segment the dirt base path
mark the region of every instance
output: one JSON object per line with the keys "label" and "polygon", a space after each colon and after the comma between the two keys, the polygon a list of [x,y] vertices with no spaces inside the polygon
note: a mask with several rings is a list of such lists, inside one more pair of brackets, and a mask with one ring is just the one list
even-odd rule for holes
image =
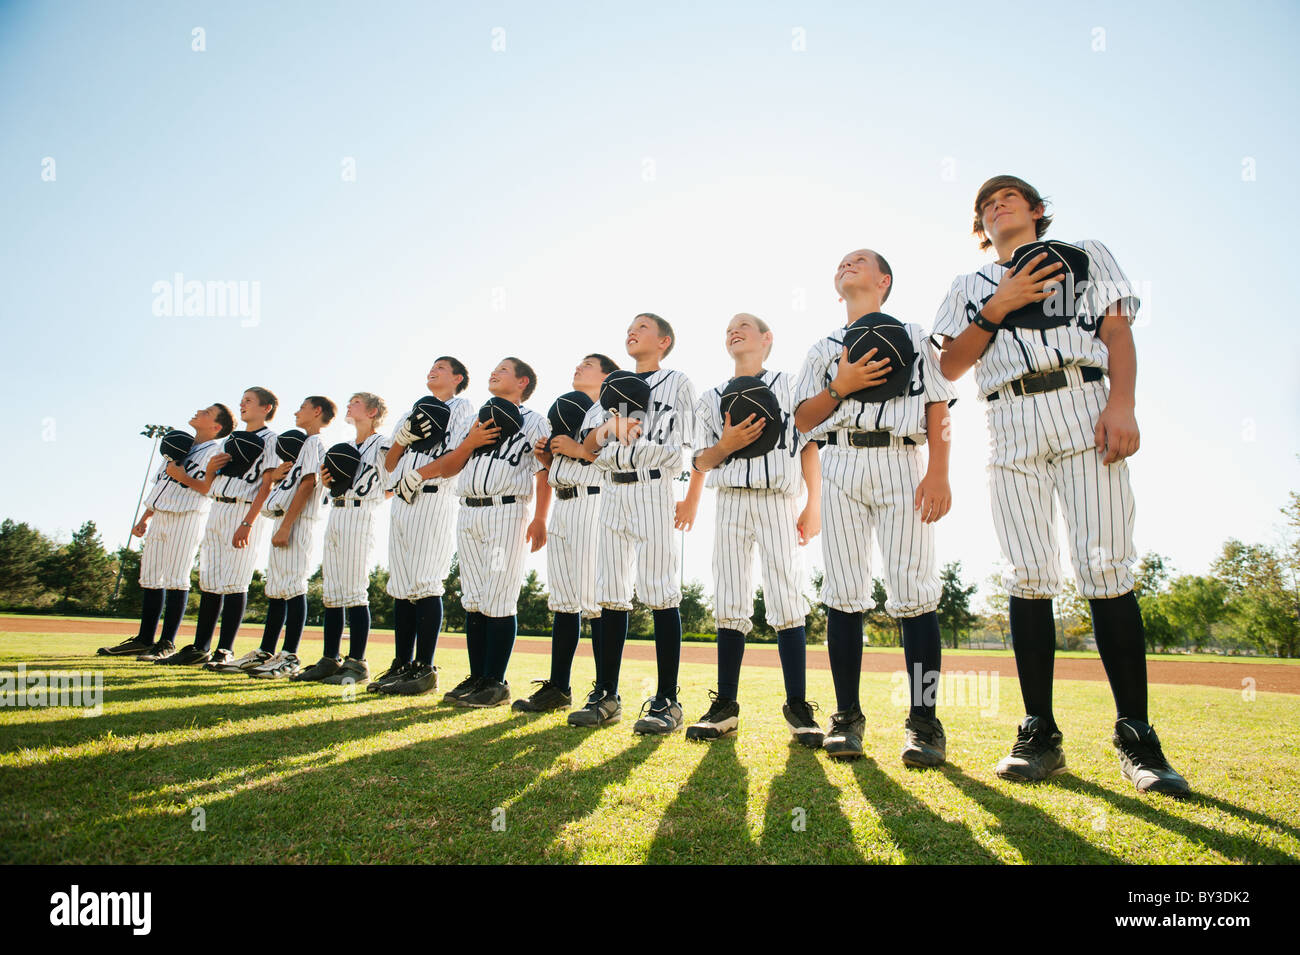
{"label": "dirt base path", "polygon": [[[1300,694],[1300,666],[1264,663],[1243,659],[1237,662],[1200,662],[1168,660],[1148,660],[1148,678],[1153,684],[1196,685],[1242,690],[1245,680],[1254,680],[1253,688],[1258,691]],[[125,637],[135,633],[139,624],[129,620],[108,618],[75,620],[58,620],[36,615],[0,618],[0,632],[57,634],[62,633],[97,634]],[[964,655],[946,659],[943,671],[997,671],[1008,678],[1016,675],[1015,660],[1010,657]],[[1062,679],[1105,681],[1105,675],[1100,659],[1059,658],[1055,661],[1055,675]],[[895,672],[902,669],[901,649],[895,652],[866,652],[863,661],[863,672]],[[770,645],[751,645],[746,648],[745,664],[773,667],[780,667],[777,649]],[[688,643],[682,644],[682,662],[711,664],[717,662],[715,645]],[[654,645],[649,642],[632,640],[626,645],[624,657],[639,660],[654,660]],[[520,639],[516,645],[516,652],[543,655],[550,654],[548,640]],[[821,670],[830,669],[826,654],[815,650],[808,655],[808,667]],[[439,638],[440,645],[464,650],[466,641],[462,635],[447,634]],[[239,638],[255,642],[260,640],[262,627],[246,625],[240,629]],[[377,631],[370,636],[373,643],[390,644],[393,639],[390,631]],[[181,625],[181,637],[192,637],[195,626],[187,621]],[[586,640],[579,646],[579,655],[591,657],[590,644]],[[308,636],[319,636],[319,628],[308,628]]]}

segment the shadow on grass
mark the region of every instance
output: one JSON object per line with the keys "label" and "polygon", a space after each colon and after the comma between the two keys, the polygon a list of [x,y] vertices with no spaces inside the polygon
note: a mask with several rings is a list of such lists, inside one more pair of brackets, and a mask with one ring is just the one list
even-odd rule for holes
{"label": "shadow on grass", "polygon": [[791,742],[783,771],[772,780],[765,809],[764,825],[759,844],[762,861],[787,864],[859,864],[866,861],[856,846],[852,830],[838,803],[838,789],[830,783],[816,751]]}
{"label": "shadow on grass", "polygon": [[1165,811],[1165,806],[1201,804],[1215,808],[1243,822],[1261,825],[1271,829],[1292,832],[1290,828],[1266,817],[1214,799],[1194,794],[1181,800],[1156,794],[1145,796],[1125,796],[1082,779],[1073,778],[1063,782],[1063,788],[1105,801],[1118,810],[1198,844],[1214,849],[1232,860],[1257,863],[1292,864],[1300,862],[1300,857],[1259,843],[1244,835],[1234,835],[1202,825]]}
{"label": "shadow on grass", "polygon": [[[985,864],[1002,862],[989,850],[978,843],[967,825],[945,820],[883,772],[872,759],[861,759],[852,764],[855,777],[865,799],[878,813],[881,823],[908,863],[939,864]],[[960,775],[960,771],[950,766],[948,772]]]}
{"label": "shadow on grass", "polygon": [[685,743],[705,746],[706,752],[659,820],[658,828],[645,860],[648,864],[694,863],[702,862],[736,864],[755,862],[755,847],[747,825],[748,777],[735,752],[736,738],[734,734],[708,743]]}
{"label": "shadow on grass", "polygon": [[[997,819],[996,830],[1019,851],[1025,862],[1049,864],[1121,864],[1124,860],[1091,844],[1081,836],[1062,826],[1045,811],[1010,797],[990,786],[966,775],[958,768],[950,764],[943,769],[946,778]],[[1063,776],[1042,785],[1053,785],[1068,788],[1070,777]]]}

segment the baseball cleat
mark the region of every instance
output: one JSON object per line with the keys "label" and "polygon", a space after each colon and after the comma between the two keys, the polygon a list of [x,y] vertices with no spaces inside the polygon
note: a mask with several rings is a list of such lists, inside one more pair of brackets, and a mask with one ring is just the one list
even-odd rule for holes
{"label": "baseball cleat", "polygon": [[[259,648],[257,648],[237,659],[219,660],[217,655],[223,653],[219,649],[205,668],[213,671],[227,673],[245,673],[261,665],[271,658],[272,654]],[[228,658],[234,656],[229,650],[224,652]]]}
{"label": "baseball cleat", "polygon": [[96,654],[106,656],[133,655],[138,657],[151,651],[154,645],[151,640],[143,639],[137,635],[117,645],[110,647],[99,648]]}
{"label": "baseball cleat", "polygon": [[609,692],[603,688],[593,684],[594,687],[583,707],[568,713],[567,722],[569,726],[597,728],[619,722],[622,714],[621,699],[618,694]]}
{"label": "baseball cleat", "polygon": [[458,705],[474,708],[489,708],[507,704],[510,700],[510,695],[508,682],[500,682],[484,677],[479,682],[474,691],[466,695],[459,701]]}
{"label": "baseball cleat", "polygon": [[384,683],[379,688],[380,693],[391,695],[418,695],[436,690],[438,683],[438,667],[415,662],[407,665],[401,678]]}
{"label": "baseball cleat", "polygon": [[476,689],[481,677],[472,674],[467,676],[459,683],[444,695],[443,701],[459,705],[462,700]]}
{"label": "baseball cleat", "polygon": [[1018,727],[1017,739],[1010,754],[998,762],[995,772],[1000,778],[1016,782],[1039,781],[1066,772],[1066,762],[1061,745],[1063,737],[1058,728],[1051,722],[1043,717],[1027,716]]}
{"label": "baseball cleat", "polygon": [[139,655],[136,659],[142,661],[147,662],[158,663],[168,658],[176,653],[176,647],[171,641],[154,643],[151,648],[146,652]]}
{"label": "baseball cleat", "polygon": [[782,709],[783,715],[792,733],[794,741],[809,748],[819,748],[823,745],[824,733],[812,714],[818,708],[816,703],[807,701],[786,702]]}
{"label": "baseball cleat", "polygon": [[291,680],[304,682],[321,681],[337,673],[341,667],[343,661],[339,658],[323,657],[316,663],[289,676]]}
{"label": "baseball cleat", "polygon": [[928,718],[924,716],[909,716],[905,723],[905,741],[901,755],[904,765],[916,768],[928,768],[943,765],[946,760],[946,738],[944,729],[938,718]]}
{"label": "baseball cleat", "polygon": [[661,696],[656,696],[646,701],[643,705],[640,718],[634,723],[633,732],[642,735],[667,735],[680,728],[684,721],[683,709],[678,701]]}
{"label": "baseball cleat", "polygon": [[347,656],[337,672],[323,678],[320,682],[329,685],[350,685],[360,683],[364,684],[370,679],[370,673],[367,662],[364,658],[359,660]]}
{"label": "baseball cleat", "polygon": [[722,700],[715,691],[709,691],[711,704],[707,712],[698,720],[685,729],[685,738],[689,740],[714,740],[734,732],[738,726],[739,703],[733,700]]}
{"label": "baseball cleat", "polygon": [[269,679],[279,679],[291,677],[301,671],[300,660],[296,654],[281,652],[276,653],[262,664],[247,671],[250,678]]}
{"label": "baseball cleat", "polygon": [[516,712],[546,712],[561,709],[567,709],[571,704],[572,700],[570,692],[559,687],[548,680],[533,680],[533,684],[541,684],[528,698],[515,700],[511,709]]}
{"label": "baseball cleat", "polygon": [[165,665],[194,666],[208,662],[211,658],[209,652],[198,649],[195,645],[189,645],[166,657],[155,661],[160,664]]}
{"label": "baseball cleat", "polygon": [[209,661],[202,665],[205,669],[215,671],[234,662],[234,656],[232,651],[218,647],[217,649],[211,652]]}
{"label": "baseball cleat", "polygon": [[863,736],[865,732],[865,718],[857,703],[850,710],[832,714],[830,730],[824,737],[823,747],[831,758],[850,760],[863,757]]}
{"label": "baseball cleat", "polygon": [[1152,792],[1173,795],[1186,795],[1189,791],[1189,784],[1168,762],[1163,753],[1160,742],[1152,726],[1132,718],[1122,718],[1116,722],[1112,742],[1118,752],[1123,778],[1133,783],[1139,792]]}
{"label": "baseball cleat", "polygon": [[383,685],[405,679],[408,674],[408,668],[413,666],[412,663],[394,658],[389,668],[366,687],[366,692],[379,692]]}

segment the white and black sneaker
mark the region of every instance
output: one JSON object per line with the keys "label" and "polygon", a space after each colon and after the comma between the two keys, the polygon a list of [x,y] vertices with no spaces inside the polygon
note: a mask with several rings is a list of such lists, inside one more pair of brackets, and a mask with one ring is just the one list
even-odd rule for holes
{"label": "white and black sneaker", "polygon": [[229,651],[224,651],[228,659],[221,659],[217,658],[223,651],[217,651],[212,661],[205,665],[206,669],[217,672],[228,673],[244,673],[264,663],[271,658],[272,654],[259,648],[257,648],[237,659],[229,659],[233,654]]}
{"label": "white and black sneaker", "polygon": [[739,705],[737,701],[721,699],[716,691],[709,691],[711,704],[707,712],[698,720],[686,728],[685,737],[689,740],[714,740],[734,732],[738,726]]}
{"label": "white and black sneaker", "polygon": [[940,720],[918,715],[908,717],[905,723],[905,740],[901,755],[904,765],[915,768],[929,768],[943,765],[946,759],[946,735]]}
{"label": "white and black sneaker", "polygon": [[124,655],[137,656],[150,652],[154,645],[151,640],[135,636],[115,646],[98,648],[97,655],[112,656]]}
{"label": "white and black sneaker", "polygon": [[642,735],[668,735],[681,727],[684,721],[684,712],[679,702],[662,696],[656,696],[646,701],[643,705],[640,718],[634,723],[633,732]]}
{"label": "white and black sneaker", "polygon": [[234,662],[233,651],[221,648],[217,648],[211,652],[209,660],[203,663],[204,669],[211,671],[218,671]]}
{"label": "white and black sneaker", "polygon": [[291,677],[302,669],[298,655],[281,651],[276,653],[259,666],[252,668],[247,671],[250,678],[269,679],[281,679]]}
{"label": "white and black sneaker", "polygon": [[865,733],[865,719],[858,704],[854,704],[849,710],[832,714],[830,732],[824,737],[823,748],[831,758],[844,760],[858,759],[863,756],[863,737]]}
{"label": "white and black sneaker", "polygon": [[793,740],[806,747],[816,749],[822,747],[825,734],[812,713],[819,708],[815,702],[805,701],[785,702],[782,709],[783,715],[792,733]]}
{"label": "white and black sneaker", "polygon": [[621,699],[618,694],[611,693],[602,687],[594,685],[584,706],[569,713],[566,722],[571,726],[597,728],[618,722],[622,716]]}

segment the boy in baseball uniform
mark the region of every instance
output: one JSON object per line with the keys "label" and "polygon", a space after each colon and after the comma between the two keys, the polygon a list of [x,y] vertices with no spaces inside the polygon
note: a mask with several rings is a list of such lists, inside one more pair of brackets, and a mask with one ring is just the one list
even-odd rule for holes
{"label": "boy in baseball uniform", "polygon": [[[459,706],[492,707],[508,703],[511,697],[505,676],[515,639],[517,603],[524,576],[524,562],[529,545],[534,553],[546,544],[546,523],[551,493],[545,474],[532,451],[537,442],[550,433],[547,418],[521,406],[536,389],[537,375],[530,365],[514,357],[506,357],[489,376],[489,393],[516,406],[522,424],[517,432],[505,437],[501,428],[477,419],[457,449],[419,470],[423,478],[457,476],[456,490],[462,501],[457,518],[457,540],[470,674],[443,698]],[[534,504],[530,521],[530,499]]]}
{"label": "boy in baseball uniform", "polygon": [[[297,673],[301,666],[297,652],[306,620],[308,579],[312,570],[312,551],[320,513],[319,472],[326,452],[319,432],[336,416],[335,402],[323,396],[308,396],[295,414],[295,424],[306,436],[293,461],[283,461],[274,472],[274,487],[264,506],[263,513],[273,523],[265,591],[269,605],[261,645],[236,661],[216,667],[224,672],[246,672],[253,678],[282,679]],[[286,634],[282,650],[275,650],[282,628]]]}
{"label": "boy in baseball uniform", "polygon": [[[769,423],[756,413],[737,420],[721,411],[722,395],[732,379],[702,394],[696,409],[695,471],[707,473],[706,485],[717,490],[713,567],[715,589],[714,608],[717,621],[718,687],[708,711],[685,731],[687,739],[712,740],[733,732],[738,724],[738,686],[746,638],[752,630],[753,597],[752,574],[755,547],[760,557],[767,619],[776,631],[786,693],[783,713],[796,741],[814,748],[821,745],[823,734],[806,699],[806,603],[802,586],[803,570],[799,549],[819,533],[821,477],[817,446],[807,441],[793,425],[793,383],[786,373],[767,371],[762,365],[772,349],[773,335],[767,323],[750,313],[735,314],[725,330],[725,348],[734,362],[734,377],[753,376],[776,396],[781,416],[777,446],[759,457],[732,456],[755,441]],[[688,497],[687,519],[693,521],[699,493]],[[806,505],[799,506],[806,485]]]}
{"label": "boy in baseball uniform", "polygon": [[[197,410],[188,423],[195,433],[193,446],[180,464],[167,460],[157,473],[155,483],[145,503],[145,512],[131,533],[143,539],[139,580],[143,595],[139,634],[118,645],[98,650],[99,655],[133,655],[140,659],[162,659],[174,653],[176,634],[185,611],[190,587],[191,572],[210,505],[208,491],[220,465],[218,441],[233,430],[233,418],[229,409],[221,403]],[[164,620],[162,635],[155,645],[154,638],[160,617]]]}
{"label": "boy in baseball uniform", "polygon": [[[1009,579],[1011,633],[1026,714],[1011,752],[995,771],[1004,779],[1038,781],[1066,770],[1052,704],[1055,634],[1052,601],[1062,587],[1055,517],[1057,502],[1064,512],[1079,590],[1090,602],[1097,647],[1118,709],[1113,738],[1123,773],[1142,792],[1187,793],[1188,783],[1170,765],[1148,720],[1144,632],[1132,574],[1134,502],[1125,459],[1137,451],[1140,437],[1134,413],[1136,358],[1131,326],[1140,301],[1109,250],[1097,241],[1080,241],[1059,251],[1086,253],[1087,277],[1077,285],[1075,267],[1038,244],[1025,250],[1014,269],[1008,267],[1020,248],[1042,239],[1051,221],[1039,192],[1020,178],[1003,175],[984,182],[975,199],[973,231],[983,249],[994,248],[997,260],[972,273],[958,276],[936,315],[935,332],[943,338],[942,371],[952,381],[974,366],[977,389],[984,400],[991,441],[989,469],[994,521],[1003,555],[1013,569]],[[1030,306],[1048,320],[1028,328],[1019,316]]]}
{"label": "boy in baseball uniform", "polygon": [[[548,528],[547,553],[548,606],[553,615],[550,679],[533,681],[541,685],[529,698],[516,700],[511,708],[520,712],[543,712],[570,707],[571,699],[571,668],[580,638],[582,620],[586,618],[591,628],[593,648],[599,643],[601,609],[596,601],[596,560],[599,526],[600,472],[590,466],[597,457],[568,435],[555,435],[539,441],[533,450],[546,473],[556,499]],[[595,353],[585,356],[575,369],[571,386],[597,403],[601,382],[619,366],[606,355]]]}
{"label": "boy in baseball uniform", "polygon": [[408,429],[409,410],[393,433],[383,461],[389,488],[395,492],[390,510],[388,593],[394,598],[395,656],[389,670],[367,686],[367,690],[411,696],[437,689],[437,669],[432,663],[442,622],[444,588],[456,542],[455,532],[458,507],[451,477],[425,479],[416,472],[454,450],[466,437],[476,418],[476,409],[460,394],[468,387],[469,375],[463,363],[452,356],[437,357],[425,379],[428,392],[448,406],[449,414],[445,434],[436,446],[428,446]]}
{"label": "boy in baseball uniform", "polygon": [[950,508],[948,413],[956,392],[939,371],[936,353],[919,325],[903,324],[916,356],[901,394],[882,401],[859,400],[851,395],[888,379],[891,364],[871,351],[853,363],[844,342],[849,326],[861,317],[880,312],[893,286],[892,270],[881,254],[862,248],[842,257],[833,282],[846,310],[845,325],[811,347],[795,388],[796,426],[811,440],[822,441],[822,507],[826,569],[822,598],[828,609],[828,652],[838,705],[823,746],[834,759],[860,758],[865,721],[860,708],[859,689],[863,647],[863,613],[872,607],[871,541],[874,534],[881,549],[889,615],[900,620],[910,697],[902,759],[909,766],[936,766],[946,759],[946,738],[933,706],[940,667],[940,633],[936,611],[942,591],[932,527]]}
{"label": "boy in baseball uniform", "polygon": [[[280,463],[274,448],[277,435],[265,423],[273,418],[279,402],[275,395],[265,388],[254,387],[244,391],[239,408],[245,431],[259,440],[261,449],[238,475],[218,474],[211,486],[212,503],[200,549],[200,602],[194,643],[156,662],[165,665],[193,665],[230,662],[234,657],[232,650],[246,606],[248,591],[266,523],[258,519],[273,484],[273,469]],[[216,652],[208,652],[220,617],[220,634]],[[237,434],[228,435],[223,450],[228,453]],[[219,467],[214,460],[209,466]]]}
{"label": "boy in baseball uniform", "polygon": [[608,412],[599,404],[593,404],[584,423],[586,452],[597,455],[593,466],[602,471],[596,600],[602,608],[600,637],[594,647],[599,665],[597,682],[584,707],[568,714],[569,725],[599,727],[620,720],[619,674],[634,591],[653,612],[658,683],[655,695],[645,703],[633,731],[640,734],[667,734],[681,727],[684,713],[677,699],[681,641],[680,586],[677,550],[671,537],[679,520],[685,528],[685,502],[676,503],[672,482],[682,470],[684,451],[694,442],[696,391],[685,374],[659,366],[676,342],[671,324],[651,312],[635,316],[625,339],[626,350],[650,388],[651,406],[641,420]]}
{"label": "boy in baseball uniform", "polygon": [[[386,404],[377,394],[363,392],[352,395],[346,408],[347,421],[355,427],[355,442],[360,461],[350,487],[341,496],[329,495],[322,567],[324,614],[324,654],[317,663],[291,676],[293,681],[316,681],[333,685],[364,683],[371,677],[365,655],[371,621],[369,609],[369,569],[374,547],[374,520],[377,509],[389,493],[383,485],[382,462],[387,449],[383,436],[377,429],[386,416]],[[320,472],[322,484],[329,489],[335,480],[326,458]],[[345,619],[350,640],[347,659],[339,658]]]}

